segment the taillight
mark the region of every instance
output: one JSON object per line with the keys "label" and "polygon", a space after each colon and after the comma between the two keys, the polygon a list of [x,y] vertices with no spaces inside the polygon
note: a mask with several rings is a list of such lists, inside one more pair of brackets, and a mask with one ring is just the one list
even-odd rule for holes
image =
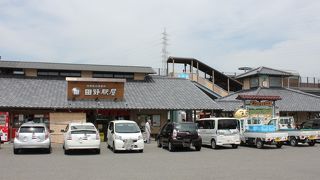
{"label": "taillight", "polygon": [[46,132],[45,137],[45,139],[48,139],[49,138],[49,134],[50,133]]}
{"label": "taillight", "polygon": [[177,135],[177,131],[174,129],[173,131],[172,138],[175,139],[176,139]]}
{"label": "taillight", "polygon": [[19,136],[19,132],[16,132],[15,138],[16,137],[18,140]]}
{"label": "taillight", "polygon": [[70,131],[67,135],[67,140],[72,140],[72,137]]}
{"label": "taillight", "polygon": [[100,136],[98,132],[96,132],[96,140],[100,140]]}

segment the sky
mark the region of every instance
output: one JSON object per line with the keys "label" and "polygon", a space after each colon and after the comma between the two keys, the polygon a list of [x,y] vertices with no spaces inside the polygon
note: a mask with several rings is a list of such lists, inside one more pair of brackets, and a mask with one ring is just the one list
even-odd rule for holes
{"label": "sky", "polygon": [[320,77],[320,1],[310,0],[188,0],[56,0],[30,0],[26,1],[16,0],[0,0],[0,55],[3,60],[31,61],[93,64],[150,66],[159,69],[162,65],[162,32],[166,29],[168,41],[167,51],[169,56],[186,57],[195,58],[220,71],[230,73],[239,72],[238,67],[254,67],[265,66],[278,69],[298,71],[302,77]]}

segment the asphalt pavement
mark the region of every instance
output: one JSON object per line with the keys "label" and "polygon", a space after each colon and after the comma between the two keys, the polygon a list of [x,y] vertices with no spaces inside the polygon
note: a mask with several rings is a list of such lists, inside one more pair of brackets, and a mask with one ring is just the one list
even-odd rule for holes
{"label": "asphalt pavement", "polygon": [[169,152],[168,150],[156,147],[156,143],[152,141],[151,145],[146,143],[144,153],[132,152],[124,152],[114,154],[103,142],[101,148],[101,154],[97,155],[89,151],[77,151],[70,155],[64,155],[61,144],[53,144],[53,150],[51,154],[46,154],[39,151],[28,151],[22,154],[17,155],[13,155],[12,144],[2,144],[0,151],[0,180],[90,180],[157,180],[210,180],[214,179],[221,180],[227,179],[254,180],[269,179],[276,180],[281,179],[296,180],[315,180],[320,178],[320,144],[310,147],[306,145],[300,145],[297,147],[284,146],[280,149],[272,147],[268,147],[264,149],[257,149],[253,147],[241,146],[237,149],[233,149],[229,147],[214,150],[209,147],[202,147],[200,152],[193,150],[182,150],[175,152]]}

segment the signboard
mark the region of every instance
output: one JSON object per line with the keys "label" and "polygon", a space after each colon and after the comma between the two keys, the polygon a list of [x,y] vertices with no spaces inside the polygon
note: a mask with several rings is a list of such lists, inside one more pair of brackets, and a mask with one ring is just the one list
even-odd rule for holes
{"label": "signboard", "polygon": [[68,100],[86,100],[93,99],[91,100],[101,99],[105,99],[122,100],[124,96],[124,83],[127,81],[124,79],[117,79],[111,78],[113,79],[103,78],[66,78],[66,79],[68,83],[67,96],[68,94]]}
{"label": "signboard", "polygon": [[270,101],[250,101],[250,106],[272,106],[272,102]]}

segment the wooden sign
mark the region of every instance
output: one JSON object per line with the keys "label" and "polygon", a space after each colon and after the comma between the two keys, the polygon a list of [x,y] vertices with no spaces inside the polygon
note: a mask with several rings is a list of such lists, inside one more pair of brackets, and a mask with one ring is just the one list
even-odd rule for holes
{"label": "wooden sign", "polygon": [[68,100],[87,100],[91,99],[94,100],[101,99],[105,99],[122,100],[124,97],[124,84],[126,81],[125,79],[103,78],[66,78],[68,85],[67,92]]}
{"label": "wooden sign", "polygon": [[253,106],[272,106],[272,102],[270,101],[250,101],[250,105]]}

